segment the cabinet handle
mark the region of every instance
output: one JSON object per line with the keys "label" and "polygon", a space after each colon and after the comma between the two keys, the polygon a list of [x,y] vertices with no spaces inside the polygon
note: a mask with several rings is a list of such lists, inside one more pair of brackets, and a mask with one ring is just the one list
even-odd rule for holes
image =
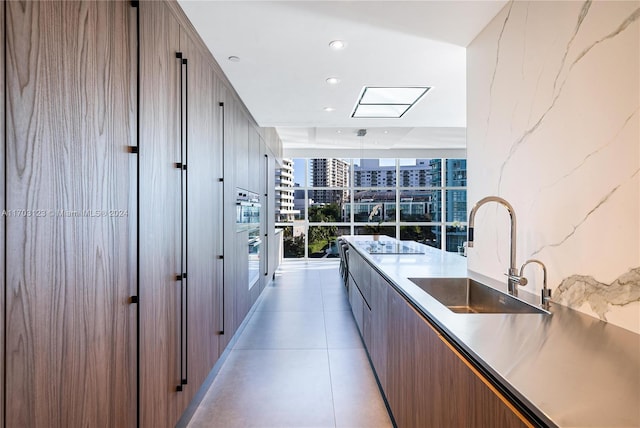
{"label": "cabinet handle", "polygon": [[176,278],[179,282],[179,302],[180,308],[179,323],[179,362],[180,366],[179,383],[176,387],[177,392],[183,391],[183,385],[187,385],[188,373],[188,283],[187,278],[188,250],[187,219],[188,212],[187,208],[188,194],[187,167],[188,129],[188,62],[181,52],[176,52],[176,56],[179,66],[179,104],[180,120],[179,125],[180,139],[180,161],[175,164],[180,170],[180,273]]}
{"label": "cabinet handle", "polygon": [[[224,262],[223,260],[222,267],[222,282],[220,285],[220,294],[219,298],[220,306],[220,312],[219,326],[220,324],[219,334],[224,336],[225,332],[225,285]],[[221,137],[222,159],[224,159],[225,135],[225,107],[223,102],[219,102],[221,118]],[[224,246],[225,220],[225,216],[223,212],[222,219],[222,234],[221,245]],[[222,198],[223,203],[222,206],[224,206],[225,196],[225,187],[223,184],[222,189]],[[224,177],[219,179],[219,183],[224,183]],[[224,176],[224,167],[222,163],[222,173]],[[224,248],[222,248],[220,253],[224,253]],[[218,258],[223,259],[223,255]]]}
{"label": "cabinet handle", "polygon": [[182,57],[181,64],[181,93],[182,111],[183,117],[181,121],[181,128],[183,136],[181,144],[181,154],[183,165],[181,177],[182,183],[182,258],[183,279],[182,284],[183,289],[181,295],[182,300],[181,304],[181,308],[184,342],[181,341],[181,349],[184,364],[181,368],[181,384],[186,385],[188,381],[188,341],[189,337],[188,332],[189,319],[188,312],[188,295],[189,289],[187,277],[188,267],[188,175],[187,167],[188,161],[188,142],[189,138],[188,127],[188,116],[189,112],[188,103],[188,96],[189,92],[188,81],[188,60]]}

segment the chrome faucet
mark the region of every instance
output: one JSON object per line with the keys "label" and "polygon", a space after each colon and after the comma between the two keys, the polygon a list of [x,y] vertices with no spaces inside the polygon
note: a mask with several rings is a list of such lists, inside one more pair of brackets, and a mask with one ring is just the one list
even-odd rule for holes
{"label": "chrome faucet", "polygon": [[542,261],[535,259],[528,259],[520,268],[519,275],[521,279],[520,285],[527,285],[527,280],[523,276],[523,271],[526,266],[531,263],[537,263],[542,267],[543,271],[543,287],[541,295],[541,304],[542,308],[548,310],[549,308],[549,302],[551,298],[551,290],[547,286],[547,271],[546,267]]}
{"label": "chrome faucet", "polygon": [[472,208],[469,215],[468,228],[468,248],[473,248],[474,240],[474,226],[476,213],[479,207],[489,202],[496,202],[505,207],[508,211],[511,219],[510,232],[510,266],[507,274],[508,280],[508,293],[517,297],[517,284],[522,284],[522,277],[518,275],[518,272],[516,266],[516,227],[517,225],[515,212],[511,204],[501,197],[493,196],[488,196],[478,201]]}

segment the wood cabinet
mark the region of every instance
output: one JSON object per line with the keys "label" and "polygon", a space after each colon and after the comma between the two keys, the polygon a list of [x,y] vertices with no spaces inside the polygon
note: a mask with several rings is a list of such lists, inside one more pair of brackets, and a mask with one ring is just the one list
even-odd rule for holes
{"label": "wood cabinet", "polygon": [[263,159],[261,147],[264,145],[258,131],[254,126],[250,126],[248,132],[249,132],[248,141],[247,163],[248,189],[253,192],[260,194],[261,196],[264,194],[264,190],[261,185],[264,181],[264,175],[261,174],[262,169]]}
{"label": "wood cabinet", "polygon": [[416,333],[417,329],[416,318],[402,296],[389,287],[387,291],[387,321],[386,325],[387,335],[387,374],[385,394],[395,420],[398,427],[418,427],[415,416],[416,406],[415,388],[417,371],[416,366]]}
{"label": "wood cabinet", "polygon": [[[0,403],[5,403],[4,392],[5,378],[4,380],[5,357],[5,333],[4,316],[0,316]],[[6,247],[5,232],[5,221],[6,217],[3,214],[0,218],[0,271],[5,272],[5,252]],[[5,150],[0,150],[0,200],[5,202]],[[2,308],[2,314],[6,313],[5,298],[5,275],[0,275],[0,308]],[[5,82],[5,65],[4,61],[5,55],[5,43],[2,43],[0,49],[0,82]],[[5,102],[0,102],[0,135],[5,135]],[[3,6],[0,10],[0,34],[5,34],[5,9]],[[0,426],[5,427],[4,404],[0,404]],[[5,85],[1,85],[0,90],[0,99],[4,100],[5,90]],[[7,207],[3,205],[3,208]]]}
{"label": "wood cabinet", "polygon": [[366,345],[368,350],[380,384],[383,390],[387,391],[387,366],[388,342],[387,325],[388,299],[387,295],[389,286],[382,276],[374,272],[371,275],[371,308],[370,312],[371,324],[370,341]]}
{"label": "wood cabinet", "polygon": [[182,384],[181,368],[181,276],[182,272],[181,169],[177,167],[181,160],[181,60],[175,56],[180,50],[180,25],[168,8],[161,2],[141,2],[139,6],[140,38],[140,123],[139,172],[140,182],[139,205],[139,266],[140,332],[139,348],[140,372],[140,426],[154,428],[174,425],[183,409],[184,403],[176,388]]}
{"label": "wood cabinet", "polygon": [[142,2],[140,6],[141,86],[140,96],[141,124],[140,172],[141,182],[141,263],[140,268],[141,330],[145,333],[140,345],[141,388],[140,397],[141,427],[173,426],[195,394],[220,355],[220,336],[224,328],[222,261],[223,190],[222,151],[223,107],[220,100],[223,96],[221,86],[208,58],[189,30],[176,17],[171,9],[161,2]]}
{"label": "wood cabinet", "polygon": [[[408,303],[406,299],[358,254],[352,249],[350,257],[350,301],[356,322],[364,339],[370,359],[398,427],[527,427],[532,425],[512,403],[503,395],[446,339],[418,312]],[[369,301],[355,285],[358,277],[361,282],[369,281]]]}
{"label": "wood cabinet", "polygon": [[354,318],[358,328],[362,335],[363,329],[363,312],[365,304],[362,296],[357,286],[352,277],[349,278],[348,286],[349,300]]}
{"label": "wood cabinet", "polygon": [[410,308],[414,313],[413,317],[416,321],[416,367],[414,391],[417,426],[439,426],[492,427],[502,428],[515,427],[529,427],[533,426],[496,388],[439,333],[412,308]]}
{"label": "wood cabinet", "polygon": [[6,307],[4,379],[5,427],[65,427],[88,426],[133,427],[136,423],[136,305],[129,302],[136,290],[135,160],[128,147],[136,145],[136,68],[134,47],[136,30],[135,12],[128,2],[5,2],[6,96],[5,172],[6,248]]}
{"label": "wood cabinet", "polygon": [[220,297],[221,289],[220,263],[218,256],[222,254],[220,249],[222,237],[222,188],[219,179],[222,175],[220,131],[222,127],[219,103],[219,89],[216,76],[205,57],[187,31],[181,30],[180,49],[187,63],[185,68],[187,115],[186,119],[187,177],[186,210],[185,215],[187,230],[187,290],[185,310],[186,333],[185,340],[187,385],[184,391],[189,401],[205,379],[218,358],[221,304]]}
{"label": "wood cabinet", "polygon": [[371,274],[372,270],[369,264],[356,251],[349,252],[349,266],[350,274],[359,288],[367,304],[370,304],[371,296]]}
{"label": "wood cabinet", "polygon": [[17,427],[47,426],[174,427],[244,319],[265,281],[249,295],[246,264],[247,240],[235,230],[235,186],[266,193],[262,179],[270,168],[262,133],[175,1],[111,2],[74,1],[6,2],[0,10],[0,26],[4,35],[0,71],[3,95],[0,132],[5,138],[5,149],[0,152],[0,199],[5,201],[0,227],[1,294],[0,345],[0,426]]}

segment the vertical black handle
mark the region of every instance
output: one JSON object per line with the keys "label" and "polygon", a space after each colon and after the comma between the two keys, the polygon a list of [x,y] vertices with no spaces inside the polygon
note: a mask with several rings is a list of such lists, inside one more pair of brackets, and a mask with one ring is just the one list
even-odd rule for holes
{"label": "vertical black handle", "polygon": [[268,277],[269,267],[269,241],[268,237],[269,227],[269,192],[269,158],[267,154],[264,155],[265,165],[264,163],[265,170],[264,193],[265,199],[263,220],[261,220],[264,226],[264,238],[263,252],[264,256],[262,258],[264,265],[264,275]]}
{"label": "vertical black handle", "polygon": [[176,276],[179,283],[179,304],[180,308],[179,325],[179,383],[176,387],[176,391],[183,391],[183,385],[187,385],[188,361],[188,313],[187,250],[188,246],[187,237],[187,190],[188,186],[187,179],[187,154],[188,132],[188,79],[187,59],[183,57],[182,52],[176,52],[176,56],[179,66],[179,106],[180,160],[176,165],[180,170],[180,273]]}
{"label": "vertical black handle", "polygon": [[[220,285],[220,325],[219,334],[224,336],[225,332],[225,288],[224,259],[222,265],[222,282]],[[221,113],[221,155],[223,162],[220,163],[222,176],[224,176],[224,170],[225,124],[225,107],[224,102],[219,102],[219,105]],[[222,220],[222,236],[220,241],[222,246],[224,246],[225,220],[225,216],[223,211]],[[225,193],[224,178],[220,178],[220,183],[222,183],[222,199],[223,203],[220,205],[224,207]]]}
{"label": "vertical black handle", "polygon": [[182,149],[183,165],[182,175],[183,181],[183,190],[184,196],[182,208],[183,208],[182,224],[183,228],[183,281],[182,281],[184,292],[183,310],[184,328],[184,371],[180,382],[184,385],[187,385],[188,373],[188,341],[189,337],[188,332],[188,324],[189,320],[188,311],[189,305],[188,294],[189,290],[187,274],[188,270],[188,177],[188,142],[189,138],[188,125],[189,106],[188,101],[189,90],[188,81],[189,74],[188,71],[188,60],[184,57],[181,62],[184,69],[183,79],[184,83],[183,98],[184,96],[184,120],[182,124],[184,135],[183,145]]}
{"label": "vertical black handle", "polygon": [[182,59],[182,53],[177,51],[176,58],[178,61],[178,91],[179,125],[179,140],[180,146],[179,161],[176,165],[180,170],[180,248],[179,273],[176,277],[179,287],[179,304],[180,312],[178,324],[178,328],[179,344],[178,348],[179,360],[179,369],[178,384],[175,391],[183,391],[182,379],[183,377],[183,326],[182,322],[183,304],[183,286],[182,282],[183,262],[183,239],[182,235],[183,215],[183,179],[182,168],[183,164],[182,153],[183,114],[183,92]]}

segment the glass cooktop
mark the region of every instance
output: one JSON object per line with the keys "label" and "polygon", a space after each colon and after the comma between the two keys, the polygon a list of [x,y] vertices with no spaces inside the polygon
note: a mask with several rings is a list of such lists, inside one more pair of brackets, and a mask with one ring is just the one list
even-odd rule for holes
{"label": "glass cooktop", "polygon": [[357,244],[366,251],[371,254],[424,254],[425,252],[418,247],[409,246],[406,243],[394,241],[357,241]]}

